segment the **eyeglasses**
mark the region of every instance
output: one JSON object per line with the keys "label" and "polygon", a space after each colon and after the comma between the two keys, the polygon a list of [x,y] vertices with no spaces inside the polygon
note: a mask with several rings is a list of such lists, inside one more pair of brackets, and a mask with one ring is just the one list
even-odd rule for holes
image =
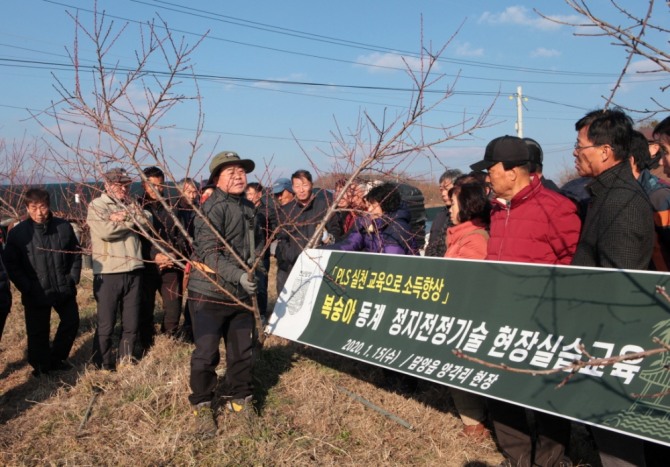
{"label": "eyeglasses", "polygon": [[586,146],[579,146],[579,142],[576,142],[574,145],[574,150],[579,151],[590,148],[603,146],[603,144],[592,145]]}

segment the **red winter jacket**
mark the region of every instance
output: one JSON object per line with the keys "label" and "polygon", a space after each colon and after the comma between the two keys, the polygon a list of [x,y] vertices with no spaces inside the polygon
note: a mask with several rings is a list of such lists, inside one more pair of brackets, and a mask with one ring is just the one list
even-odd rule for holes
{"label": "red winter jacket", "polygon": [[487,247],[489,236],[486,225],[479,219],[471,220],[447,228],[446,240],[447,248],[444,257],[449,258],[477,259],[480,260],[485,259],[487,255]]}
{"label": "red winter jacket", "polygon": [[488,246],[487,260],[551,264],[570,264],[579,239],[581,224],[575,204],[567,198],[542,186],[539,178],[535,177],[530,184],[514,196],[510,202],[494,200],[491,214],[490,235]]}

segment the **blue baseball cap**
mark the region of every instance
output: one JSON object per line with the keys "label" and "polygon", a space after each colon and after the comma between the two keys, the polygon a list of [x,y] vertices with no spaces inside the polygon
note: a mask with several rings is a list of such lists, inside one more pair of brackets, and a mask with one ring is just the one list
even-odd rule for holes
{"label": "blue baseball cap", "polygon": [[289,191],[289,192],[293,193],[291,180],[287,178],[278,178],[272,186],[272,191],[275,196],[281,193],[285,190]]}

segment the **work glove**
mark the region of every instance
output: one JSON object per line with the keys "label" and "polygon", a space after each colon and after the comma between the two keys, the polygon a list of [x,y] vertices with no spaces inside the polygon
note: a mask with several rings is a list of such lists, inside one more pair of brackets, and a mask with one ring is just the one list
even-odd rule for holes
{"label": "work glove", "polygon": [[240,284],[246,292],[250,295],[254,295],[257,290],[257,285],[254,280],[250,280],[248,273],[244,272],[240,277]]}

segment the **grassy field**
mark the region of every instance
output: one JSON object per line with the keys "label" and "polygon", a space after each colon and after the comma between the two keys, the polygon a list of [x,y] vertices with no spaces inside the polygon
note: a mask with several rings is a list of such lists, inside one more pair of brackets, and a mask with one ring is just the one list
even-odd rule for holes
{"label": "grassy field", "polygon": [[[191,345],[160,336],[151,352],[136,365],[108,375],[88,367],[95,320],[95,303],[92,298],[90,278],[84,278],[80,287],[81,329],[70,359],[75,369],[49,377],[33,378],[24,356],[26,342],[22,308],[17,295],[0,346],[0,465],[222,465],[245,466],[358,465],[415,465],[474,466],[497,465],[502,460],[492,440],[477,441],[460,437],[461,423],[454,411],[447,388],[423,381],[410,393],[391,386],[380,369],[271,336],[257,358],[255,396],[257,415],[248,418],[222,412],[218,415],[219,434],[214,439],[202,441],[191,435],[192,417],[187,397]],[[579,440],[573,458],[596,462],[591,448]],[[411,425],[410,429],[361,403],[361,397]],[[91,416],[82,424],[89,406]]]}

